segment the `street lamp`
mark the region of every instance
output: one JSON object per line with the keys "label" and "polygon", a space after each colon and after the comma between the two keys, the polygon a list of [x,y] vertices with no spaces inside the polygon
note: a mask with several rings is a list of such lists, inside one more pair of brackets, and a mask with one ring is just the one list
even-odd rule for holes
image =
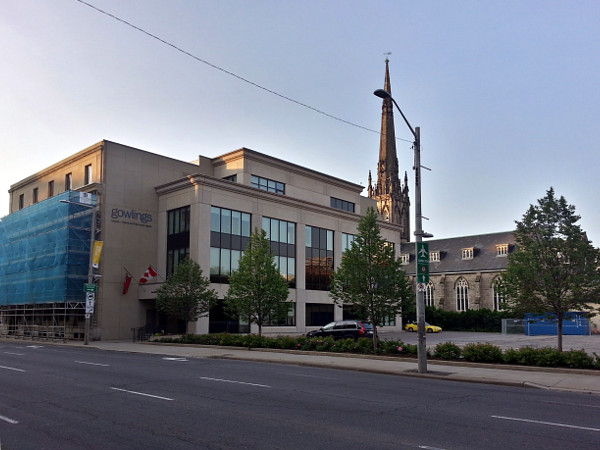
{"label": "street lamp", "polygon": [[[90,230],[90,249],[88,267],[87,284],[90,285],[94,282],[93,262],[94,244],[95,240],[96,226],[97,206],[89,204],[66,200],[60,200],[61,203],[73,204],[79,206],[91,209],[92,210],[92,214]],[[84,337],[84,345],[89,345],[90,323],[90,319],[93,309],[94,298],[91,301],[91,308],[89,308],[87,300],[86,303]]]}
{"label": "street lamp", "polygon": [[[422,228],[421,199],[421,174],[420,153],[420,127],[413,128],[400,108],[389,92],[383,89],[374,90],[374,95],[383,99],[390,99],[399,111],[403,119],[413,135],[414,139],[413,145],[414,153],[415,189],[415,255],[417,258],[419,245],[424,237],[433,237],[432,234],[424,232]],[[427,356],[425,326],[425,317],[424,294],[423,290],[417,289],[416,296],[417,331],[418,343],[417,349],[418,359],[418,373],[427,373]],[[416,269],[415,274],[415,280],[417,281],[418,273]],[[415,268],[417,268],[417,263],[415,260]]]}

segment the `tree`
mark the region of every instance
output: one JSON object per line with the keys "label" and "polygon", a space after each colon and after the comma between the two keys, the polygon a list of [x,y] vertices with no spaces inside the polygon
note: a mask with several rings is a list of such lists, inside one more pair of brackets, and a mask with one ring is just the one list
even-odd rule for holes
{"label": "tree", "polygon": [[172,318],[182,320],[186,322],[186,333],[189,322],[196,321],[199,317],[206,316],[212,306],[216,304],[218,297],[215,291],[209,288],[210,282],[208,278],[202,276],[202,271],[199,265],[190,259],[186,259],[178,265],[173,274],[167,278],[167,281],[157,289],[156,309],[161,312]]}
{"label": "tree", "polygon": [[409,307],[409,303],[413,297],[411,286],[399,260],[395,258],[394,247],[381,237],[380,228],[377,222],[377,214],[374,208],[370,207],[365,216],[360,219],[358,226],[358,232],[354,239],[350,248],[345,251],[340,265],[334,273],[330,293],[335,303],[353,305],[356,312],[362,319],[371,321],[374,329],[374,348],[377,349],[377,326],[382,325],[385,318],[399,314],[403,309]]}
{"label": "tree", "polygon": [[281,275],[275,264],[269,241],[264,230],[255,229],[251,236],[250,241],[239,261],[239,268],[232,273],[229,279],[229,289],[226,296],[227,308],[231,313],[244,318],[248,318],[249,322],[258,325],[259,335],[262,335],[262,326],[271,319],[283,317],[288,312],[288,305],[287,301],[289,288],[287,281]]}
{"label": "tree", "polygon": [[500,281],[500,293],[506,298],[507,306],[515,313],[530,313],[553,314],[558,322],[558,350],[562,352],[562,326],[566,311],[593,310],[589,303],[597,302],[600,293],[599,250],[594,248],[578,224],[580,216],[576,215],[574,205],[568,205],[564,197],[556,198],[552,186],[536,206],[531,205],[520,221],[516,221],[515,239],[517,244],[517,250],[509,255],[507,268]]}

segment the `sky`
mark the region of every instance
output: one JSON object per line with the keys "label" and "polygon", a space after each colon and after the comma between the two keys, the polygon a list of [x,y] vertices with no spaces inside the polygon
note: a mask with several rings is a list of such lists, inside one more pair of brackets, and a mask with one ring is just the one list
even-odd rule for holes
{"label": "sky", "polygon": [[[600,3],[596,0],[411,1],[405,0],[86,0],[89,5],[77,0],[3,0],[0,9],[0,34],[2,65],[0,72],[0,216],[8,214],[8,189],[16,182],[104,139],[186,161],[202,156],[213,157],[245,147],[367,187],[368,170],[376,174],[382,101],[372,91],[383,88],[386,56],[389,62],[393,96],[412,125],[421,129],[421,163],[432,171],[422,170],[422,209],[424,230],[442,238],[512,230],[528,208],[552,187],[582,216],[579,223],[596,247],[600,245],[599,177],[600,107]],[[411,202],[414,207],[412,134],[396,111],[397,150],[401,174],[408,173]]]}

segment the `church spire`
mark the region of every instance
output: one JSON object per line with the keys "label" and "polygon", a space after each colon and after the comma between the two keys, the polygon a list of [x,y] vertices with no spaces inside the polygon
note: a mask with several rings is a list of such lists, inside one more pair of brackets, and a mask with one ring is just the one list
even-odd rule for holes
{"label": "church spire", "polygon": [[[380,145],[378,169],[378,184],[382,187],[383,191],[377,193],[382,194],[391,194],[385,187],[389,185],[389,189],[395,190],[399,193],[400,185],[399,187],[398,162],[396,148],[396,144],[392,98],[383,99]],[[385,59],[386,66],[385,79],[384,86],[386,91],[391,94],[391,84],[389,72],[389,59]]]}
{"label": "church spire", "polygon": [[[408,195],[408,186],[407,174],[404,175],[404,185],[402,185],[399,176],[399,167],[397,155],[392,98],[383,98],[379,158],[377,169],[377,181],[373,188],[371,184],[371,175],[369,171],[369,182],[368,197],[376,200],[378,212],[388,221],[402,226],[401,237],[402,241],[406,242],[410,241],[409,228],[409,209],[410,203]],[[391,83],[389,69],[389,59],[386,58],[384,89],[391,94]]]}

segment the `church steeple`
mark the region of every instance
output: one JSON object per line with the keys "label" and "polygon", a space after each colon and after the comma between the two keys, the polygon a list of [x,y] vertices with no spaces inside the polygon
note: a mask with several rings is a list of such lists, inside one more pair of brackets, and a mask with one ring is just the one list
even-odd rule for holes
{"label": "church steeple", "polygon": [[[379,157],[377,172],[377,182],[375,186],[371,187],[371,178],[369,173],[369,188],[368,193],[369,197],[377,200],[378,212],[388,221],[403,225],[402,240],[409,241],[409,207],[410,203],[408,195],[407,178],[406,173],[404,179],[404,185],[402,185],[399,176],[399,167],[396,148],[396,143],[393,110],[394,105],[391,98],[383,99]],[[386,65],[384,89],[391,94],[391,83],[389,71],[389,61],[386,57]]]}

